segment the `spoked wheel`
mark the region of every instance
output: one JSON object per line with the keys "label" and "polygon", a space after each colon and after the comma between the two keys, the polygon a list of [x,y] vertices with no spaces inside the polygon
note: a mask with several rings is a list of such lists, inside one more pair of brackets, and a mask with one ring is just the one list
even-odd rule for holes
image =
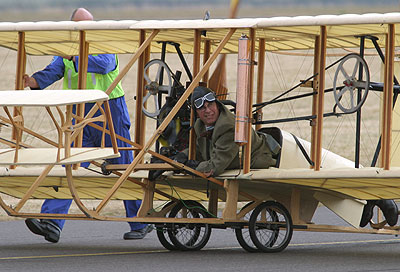
{"label": "spoked wheel", "polygon": [[[146,81],[146,86],[145,86],[148,91],[146,95],[143,99],[142,106],[142,110],[145,115],[153,118],[159,115],[160,111],[160,107],[158,99],[158,94],[166,93],[169,97],[171,94],[173,83],[172,73],[170,69],[166,63],[162,60],[154,59],[147,63],[144,68],[144,77]],[[155,109],[152,113],[145,108],[145,104],[152,95],[154,99],[154,105]],[[150,70],[155,69],[155,75],[153,79],[150,78]],[[160,84],[161,79],[166,80],[168,84],[160,85]]]}
{"label": "spoked wheel", "polygon": [[287,209],[280,203],[272,201],[266,201],[255,208],[250,218],[249,227],[250,236],[255,246],[261,251],[269,253],[279,252],[287,247],[291,239],[293,231],[293,226],[291,217]]}
{"label": "spoked wheel", "polygon": [[[172,228],[172,224],[168,223],[163,223],[165,224],[155,224],[156,229],[157,233],[157,236],[160,242],[166,249],[171,250],[178,250],[178,249],[171,241],[168,234],[168,229],[170,229]],[[164,210],[175,203],[174,201],[170,201],[164,206],[162,210]],[[169,213],[168,214],[167,212],[166,217],[168,217]]]}
{"label": "spoked wheel", "polygon": [[[208,224],[202,223],[174,223],[168,230],[168,234],[171,241],[178,249],[188,251],[200,250],[206,245],[210,237],[211,232],[211,228]],[[177,218],[205,218],[209,217],[207,212],[205,208],[198,202],[188,200],[190,201],[182,201],[173,207],[169,215],[170,218],[174,217]]]}
{"label": "spoked wheel", "polygon": [[[366,99],[369,90],[370,80],[370,76],[368,67],[364,59],[357,54],[349,54],[340,62],[334,76],[333,89],[334,98],[338,107],[345,113],[352,113],[358,110],[362,106]],[[359,69],[361,69],[366,80],[362,81],[359,77]],[[360,98],[357,97],[360,91]]]}
{"label": "spoked wheel", "polygon": [[[249,252],[258,252],[260,251],[254,244],[251,239],[249,230],[248,225],[240,228],[236,228],[235,231],[236,237],[240,245],[241,245],[243,249]],[[250,219],[251,213],[252,213],[254,209],[250,209],[243,217],[244,221],[249,221]],[[250,202],[243,206],[241,210],[242,211],[246,209],[251,205],[255,202]]]}

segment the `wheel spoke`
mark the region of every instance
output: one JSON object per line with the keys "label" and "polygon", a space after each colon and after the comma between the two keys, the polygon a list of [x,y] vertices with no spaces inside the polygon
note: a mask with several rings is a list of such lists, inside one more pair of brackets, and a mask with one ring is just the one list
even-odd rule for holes
{"label": "wheel spoke", "polygon": [[155,80],[160,84],[162,84],[162,82],[160,82],[161,74],[162,74],[164,69],[163,69],[164,67],[163,66],[159,64],[157,71],[156,77]]}
{"label": "wheel spoke", "polygon": [[356,59],[356,63],[353,69],[352,78],[354,79],[356,78],[356,74],[359,69],[360,65],[360,60]]}

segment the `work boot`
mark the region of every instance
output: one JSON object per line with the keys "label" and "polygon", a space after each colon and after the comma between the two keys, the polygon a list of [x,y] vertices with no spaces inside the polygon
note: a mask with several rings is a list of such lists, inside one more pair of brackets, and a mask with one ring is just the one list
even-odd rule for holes
{"label": "work boot", "polygon": [[137,230],[133,230],[124,234],[123,238],[126,240],[131,240],[142,239],[150,232],[154,229],[153,225],[150,224],[148,225],[142,229]]}
{"label": "work boot", "polygon": [[61,229],[53,222],[49,220],[40,220],[40,221],[37,219],[29,218],[25,220],[25,222],[30,231],[38,235],[44,236],[45,240],[46,240],[53,243],[57,243],[60,237]]}
{"label": "work boot", "polygon": [[369,223],[373,216],[373,209],[376,203],[376,200],[367,200],[367,204],[364,207],[361,220],[360,221],[360,227],[364,227]]}
{"label": "work boot", "polygon": [[387,223],[391,226],[397,225],[396,224],[398,220],[398,208],[394,200],[378,200],[376,203],[376,204],[382,211]]}

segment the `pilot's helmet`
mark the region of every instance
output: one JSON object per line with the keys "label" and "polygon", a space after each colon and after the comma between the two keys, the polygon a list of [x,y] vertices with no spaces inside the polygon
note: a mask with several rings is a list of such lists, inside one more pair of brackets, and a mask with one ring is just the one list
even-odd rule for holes
{"label": "pilot's helmet", "polygon": [[218,101],[216,97],[216,94],[209,88],[203,86],[199,86],[195,88],[192,95],[191,100],[192,107],[195,109],[199,109],[204,106],[205,101],[211,102],[216,101]]}

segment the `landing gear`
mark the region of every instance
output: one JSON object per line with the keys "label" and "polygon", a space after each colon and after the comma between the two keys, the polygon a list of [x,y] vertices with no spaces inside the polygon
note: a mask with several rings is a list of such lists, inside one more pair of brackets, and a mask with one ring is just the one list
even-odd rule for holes
{"label": "landing gear", "polygon": [[[211,234],[211,227],[205,223],[166,223],[166,224],[157,224],[157,236],[164,247],[170,250],[176,250],[193,251],[202,249],[207,243]],[[168,215],[169,218],[207,218],[209,214],[205,208],[199,203],[195,201],[188,200],[179,202],[173,207]],[[167,208],[167,206],[163,208]]]}
{"label": "landing gear", "polygon": [[[254,244],[251,239],[249,230],[248,225],[247,226],[243,226],[239,228],[235,228],[235,231],[236,237],[239,243],[242,247],[243,249],[249,252],[258,252],[260,251]],[[249,221],[251,214],[254,210],[255,209],[251,209],[243,216],[243,220],[248,221]],[[243,207],[240,212],[245,211],[243,210],[249,209],[247,208],[255,202],[250,202],[243,206]]]}
{"label": "landing gear", "polygon": [[[178,248],[173,244],[169,238],[168,231],[168,229],[172,228],[172,224],[165,223],[163,224],[155,224],[157,235],[158,238],[161,244],[167,249],[172,251],[174,250],[178,250]],[[172,202],[168,202],[162,209],[162,210],[166,210],[170,208],[170,206],[174,204],[176,202],[170,201]],[[166,217],[169,217],[169,213],[171,212],[167,212]]]}
{"label": "landing gear", "polygon": [[256,207],[251,215],[249,223],[249,229],[251,240],[258,249],[264,252],[270,253],[279,252],[285,249],[288,245],[291,239],[293,231],[293,226],[291,217],[287,209],[280,203],[273,201],[266,201]]}

